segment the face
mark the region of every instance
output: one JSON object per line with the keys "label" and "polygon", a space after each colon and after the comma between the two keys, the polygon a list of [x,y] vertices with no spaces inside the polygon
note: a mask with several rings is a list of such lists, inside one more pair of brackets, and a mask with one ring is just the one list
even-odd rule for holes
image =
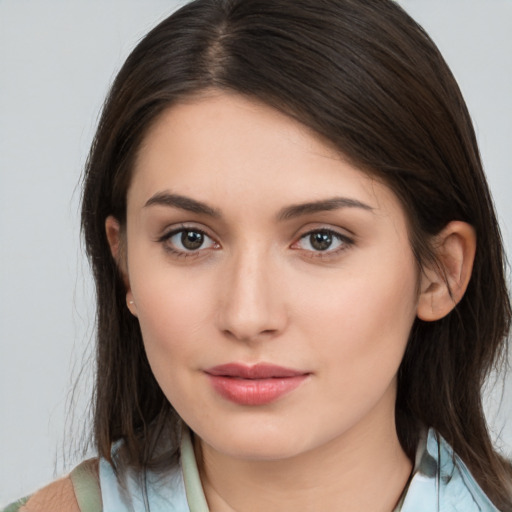
{"label": "face", "polygon": [[147,355],[157,381],[170,402],[203,443],[224,454],[251,459],[275,459],[292,457],[393,423],[396,376],[416,313],[418,272],[408,239],[406,218],[396,197],[387,187],[354,167],[302,125],[271,108],[236,95],[214,93],[169,108],[152,128],[141,148],[127,197],[126,268],[129,307],[139,320]]}

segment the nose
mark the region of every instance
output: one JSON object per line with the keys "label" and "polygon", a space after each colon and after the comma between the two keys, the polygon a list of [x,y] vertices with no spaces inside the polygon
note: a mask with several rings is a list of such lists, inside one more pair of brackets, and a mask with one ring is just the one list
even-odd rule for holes
{"label": "nose", "polygon": [[283,331],[287,323],[286,307],[283,287],[280,278],[280,273],[274,261],[269,257],[247,249],[230,263],[225,273],[222,277],[221,294],[221,302],[218,312],[219,329],[228,337],[245,342],[258,341],[275,337]]}

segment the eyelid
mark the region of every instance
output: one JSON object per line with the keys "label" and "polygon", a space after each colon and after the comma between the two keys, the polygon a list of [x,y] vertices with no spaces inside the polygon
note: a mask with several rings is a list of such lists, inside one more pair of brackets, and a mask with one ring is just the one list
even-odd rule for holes
{"label": "eyelid", "polygon": [[203,234],[216,241],[216,236],[212,234],[210,229],[197,223],[193,222],[179,222],[179,223],[168,225],[164,227],[161,231],[162,235],[157,235],[156,241],[163,241],[173,235],[180,232],[188,230],[191,231],[196,231]]}
{"label": "eyelid", "polygon": [[308,223],[308,225],[302,227],[295,232],[294,239],[297,240],[314,233],[321,232],[330,233],[348,242],[355,243],[357,237],[355,233],[351,230],[347,228],[338,226],[334,226],[330,224],[326,223]]}
{"label": "eyelid", "polygon": [[[164,250],[172,255],[185,258],[195,257],[199,257],[206,251],[220,248],[220,245],[216,238],[209,233],[207,229],[184,223],[168,227],[162,235],[158,236],[156,242],[160,243],[164,246]],[[187,231],[191,231],[199,233],[211,240],[216,247],[209,247],[199,248],[196,250],[183,250],[165,244],[173,237],[178,234]]]}
{"label": "eyelid", "polygon": [[[308,230],[299,234],[291,246],[292,249],[303,251],[308,257],[315,258],[324,258],[334,257],[354,245],[355,240],[341,231],[332,227],[322,226],[317,227],[308,229]],[[316,250],[310,250],[297,247],[301,240],[316,233],[327,233],[341,241],[341,246],[334,249],[328,249],[324,251]]]}

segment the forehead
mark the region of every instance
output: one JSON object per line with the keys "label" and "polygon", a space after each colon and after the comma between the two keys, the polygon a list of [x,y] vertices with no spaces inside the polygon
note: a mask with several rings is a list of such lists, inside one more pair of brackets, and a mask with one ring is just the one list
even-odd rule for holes
{"label": "forehead", "polygon": [[128,203],[141,203],[156,193],[166,191],[186,195],[205,202],[218,202],[220,207],[229,207],[242,197],[247,208],[277,207],[283,204],[324,199],[336,195],[349,196],[372,203],[372,207],[380,207],[391,198],[396,202],[394,195],[387,187],[353,165],[321,137],[299,122],[273,108],[240,95],[215,92],[180,103],[169,108],[159,117],[146,136],[139,151],[128,196]]}

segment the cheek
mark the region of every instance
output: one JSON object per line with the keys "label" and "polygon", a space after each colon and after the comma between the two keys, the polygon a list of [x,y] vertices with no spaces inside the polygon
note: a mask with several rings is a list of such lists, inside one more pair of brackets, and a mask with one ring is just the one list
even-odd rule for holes
{"label": "cheek", "polygon": [[[134,283],[133,292],[137,302],[137,312],[146,353],[153,374],[164,394],[180,415],[186,417],[190,415],[190,401],[187,397],[195,388],[198,370],[204,363],[203,358],[208,352],[208,345],[203,342],[209,337],[205,330],[206,326],[211,325],[211,297],[204,286],[193,286],[188,282],[181,282],[177,275],[173,279],[162,274],[153,280],[148,277],[140,286]],[[194,393],[194,407],[207,411],[205,397],[198,393]]]}
{"label": "cheek", "polygon": [[312,287],[302,308],[300,315],[314,349],[323,354],[323,361],[328,365],[334,357],[338,366],[343,369],[348,380],[359,374],[362,380],[367,379],[376,373],[387,373],[394,372],[401,361],[416,314],[416,290],[417,272],[413,257],[409,259],[400,258],[392,260],[393,264],[383,261],[378,265],[364,265],[342,275],[340,279],[331,279],[323,289],[319,290]]}
{"label": "cheek", "polygon": [[137,261],[134,257],[131,266],[133,270],[130,280],[132,292],[137,306],[137,315],[140,325],[147,354],[157,379],[160,367],[167,371],[171,365],[178,370],[192,355],[205,334],[205,327],[212,324],[213,305],[214,301],[208,277],[197,273],[194,275],[166,265],[153,265],[150,269],[137,273]]}

